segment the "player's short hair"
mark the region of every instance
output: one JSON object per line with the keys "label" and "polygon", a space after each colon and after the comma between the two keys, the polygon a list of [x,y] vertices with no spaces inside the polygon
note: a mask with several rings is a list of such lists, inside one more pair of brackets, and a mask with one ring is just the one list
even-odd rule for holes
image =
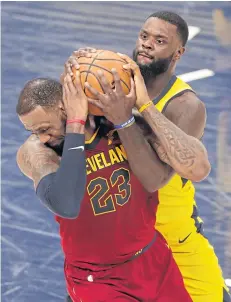
{"label": "player's short hair", "polygon": [[179,35],[182,42],[182,45],[185,46],[188,40],[189,31],[188,30],[188,26],[185,20],[177,14],[173,12],[165,11],[160,11],[155,13],[154,13],[147,18],[148,19],[152,17],[158,18],[174,25],[177,27],[177,31]]}
{"label": "player's short hair", "polygon": [[38,106],[46,107],[50,107],[55,106],[58,102],[62,101],[62,86],[59,82],[49,78],[37,78],[33,79],[26,83],[19,96],[18,102],[16,107],[16,111],[18,115],[23,115],[28,113],[35,109]]}

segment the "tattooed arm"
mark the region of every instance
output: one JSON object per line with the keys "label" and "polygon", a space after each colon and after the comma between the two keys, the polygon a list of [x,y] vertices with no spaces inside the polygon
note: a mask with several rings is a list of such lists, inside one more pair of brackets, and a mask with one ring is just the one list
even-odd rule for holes
{"label": "tattooed arm", "polygon": [[22,173],[29,178],[33,180],[35,189],[36,189],[40,180],[45,176],[51,173],[56,172],[59,167],[59,163],[60,161],[58,155],[51,149],[42,144],[39,140],[35,135],[31,135],[26,141],[19,149],[17,153],[17,163]]}
{"label": "tattooed arm", "polygon": [[153,192],[159,189],[168,183],[174,173],[173,169],[168,165],[161,161],[149,142],[148,143],[147,137],[141,130],[136,123],[126,128],[118,130],[118,134],[126,152],[128,161],[132,171],[140,181],[148,192]]}
{"label": "tattooed arm", "polygon": [[194,93],[190,92],[185,92],[184,94],[172,100],[168,105],[163,115],[152,105],[150,106],[142,112],[142,115],[151,128],[154,134],[151,136],[149,141],[155,149],[161,160],[168,164],[182,177],[195,181],[200,181],[208,175],[210,171],[210,165],[208,158],[207,151],[199,139],[202,137],[206,121],[206,112],[205,107],[202,102],[198,99]]}
{"label": "tattooed arm", "polygon": [[85,153],[80,150],[72,150],[75,146],[84,145],[84,134],[72,133],[66,133],[64,147],[62,158],[59,164],[59,159],[55,152],[43,144],[33,135],[29,138],[19,150],[17,154],[17,162],[20,169],[26,176],[33,180],[37,195],[44,205],[55,214],[65,218],[73,219],[79,216],[81,202],[85,193],[86,177]]}
{"label": "tattooed arm", "polygon": [[[151,128],[154,134],[151,140],[153,145],[162,161],[167,163],[181,176],[193,181],[200,181],[206,177],[210,171],[210,166],[206,149],[199,140],[203,134],[206,121],[206,111],[202,102],[198,99],[194,93],[190,92],[185,92],[184,94],[172,100],[168,105],[164,115],[157,110],[153,104],[146,108],[142,113],[142,115]],[[137,64],[127,56],[119,54],[128,64],[123,66],[124,69],[131,70],[133,74],[135,83],[137,100],[136,101],[136,107],[140,108],[145,104],[150,103],[149,95],[139,68]]]}

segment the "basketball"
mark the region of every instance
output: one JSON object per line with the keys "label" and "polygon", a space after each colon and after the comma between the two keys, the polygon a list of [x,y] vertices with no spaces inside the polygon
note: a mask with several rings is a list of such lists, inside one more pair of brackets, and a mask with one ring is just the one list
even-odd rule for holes
{"label": "basketball", "polygon": [[[84,87],[84,83],[87,82],[93,87],[100,92],[104,93],[101,87],[97,73],[97,70],[102,70],[105,76],[111,85],[112,88],[114,88],[114,82],[113,75],[111,71],[112,68],[115,68],[120,76],[122,88],[125,94],[128,94],[130,90],[130,79],[131,75],[130,71],[123,70],[123,67],[126,63],[119,55],[114,52],[106,50],[97,50],[97,52],[93,53],[91,58],[84,57],[80,57],[78,60],[79,66],[80,64],[80,69],[79,69],[82,86],[86,95],[93,99],[95,98],[92,94],[88,89]],[[97,107],[89,103],[89,113],[98,116],[102,116],[103,112]],[[74,81],[76,70],[73,68],[72,70],[74,75],[73,79]]]}

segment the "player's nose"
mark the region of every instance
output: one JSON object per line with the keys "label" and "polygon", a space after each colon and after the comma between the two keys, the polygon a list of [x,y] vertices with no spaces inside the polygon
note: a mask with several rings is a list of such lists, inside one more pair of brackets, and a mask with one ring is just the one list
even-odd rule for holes
{"label": "player's nose", "polygon": [[144,41],[143,41],[142,45],[143,49],[153,49],[154,48],[154,44],[152,40],[153,39],[148,39]]}
{"label": "player's nose", "polygon": [[43,143],[45,144],[46,143],[50,140],[50,135],[46,134],[38,134],[39,140]]}

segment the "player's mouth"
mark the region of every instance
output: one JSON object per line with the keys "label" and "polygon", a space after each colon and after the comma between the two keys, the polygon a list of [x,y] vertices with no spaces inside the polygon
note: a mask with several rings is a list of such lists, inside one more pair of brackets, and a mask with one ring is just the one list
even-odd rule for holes
{"label": "player's mouth", "polygon": [[47,144],[51,147],[54,147],[58,146],[62,143],[63,139],[61,138],[53,141],[49,141]]}
{"label": "player's mouth", "polygon": [[143,52],[139,52],[137,58],[140,64],[141,63],[151,63],[153,61],[153,57],[152,57],[149,55]]}

